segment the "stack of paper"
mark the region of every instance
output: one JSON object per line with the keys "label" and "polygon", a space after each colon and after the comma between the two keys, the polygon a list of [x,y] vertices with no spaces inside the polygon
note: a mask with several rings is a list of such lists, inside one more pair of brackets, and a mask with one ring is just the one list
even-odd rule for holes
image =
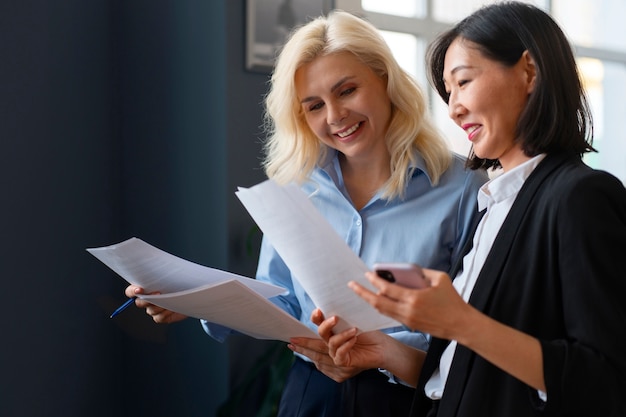
{"label": "stack of paper", "polygon": [[163,251],[137,238],[132,238],[118,244],[106,247],[86,249],[92,254],[131,284],[143,287],[147,293],[157,292],[161,295],[140,295],[139,297],[164,308],[184,314],[191,317],[200,318],[223,325],[256,338],[289,341],[289,338],[298,336],[318,338],[317,334],[266,299],[286,292],[283,288],[231,273],[193,263]]}
{"label": "stack of paper", "polygon": [[[119,244],[87,250],[129,282],[144,288],[147,293],[159,292],[159,295],[141,295],[140,297],[164,308],[226,326],[259,339],[272,339],[288,341],[290,337],[300,336],[318,338],[317,334],[266,299],[281,294],[286,289],[223,271],[192,263],[160,250],[136,238],[132,238]],[[314,302],[327,317],[336,316],[340,319],[335,331],[356,327],[362,332],[398,326],[398,322],[379,313],[346,286],[351,280],[375,291],[364,275],[368,268],[337,234],[314,206],[301,189],[294,185],[282,187],[269,180],[248,189],[241,188],[235,193]]]}

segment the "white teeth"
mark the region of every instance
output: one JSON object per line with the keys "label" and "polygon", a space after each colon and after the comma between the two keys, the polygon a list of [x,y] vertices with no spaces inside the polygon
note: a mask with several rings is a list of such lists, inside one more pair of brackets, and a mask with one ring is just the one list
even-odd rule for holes
{"label": "white teeth", "polygon": [[474,131],[478,129],[479,126],[477,125],[473,125],[475,126],[472,126],[466,129],[467,133],[470,134],[474,132]]}
{"label": "white teeth", "polygon": [[360,125],[360,123],[358,123],[356,124],[347,130],[346,130],[342,132],[338,132],[337,135],[342,138],[346,137],[353,133],[353,132],[357,130]]}

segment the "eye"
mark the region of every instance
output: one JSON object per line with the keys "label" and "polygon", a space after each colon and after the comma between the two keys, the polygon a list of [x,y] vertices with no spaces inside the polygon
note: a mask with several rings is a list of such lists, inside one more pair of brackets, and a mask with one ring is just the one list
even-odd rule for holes
{"label": "eye", "polygon": [[343,96],[348,96],[352,94],[356,89],[356,87],[351,87],[349,88],[348,88],[341,90],[340,95]]}
{"label": "eye", "polygon": [[320,109],[324,106],[324,102],[320,101],[319,102],[315,102],[310,105],[307,110],[310,112],[316,111]]}
{"label": "eye", "polygon": [[458,86],[461,87],[470,82],[468,81],[470,80],[468,80],[463,79],[458,81]]}

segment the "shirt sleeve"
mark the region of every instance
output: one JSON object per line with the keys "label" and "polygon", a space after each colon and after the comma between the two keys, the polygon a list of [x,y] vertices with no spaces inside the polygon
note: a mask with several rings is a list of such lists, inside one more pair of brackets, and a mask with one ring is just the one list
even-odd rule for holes
{"label": "shirt sleeve", "polygon": [[[284,295],[273,297],[268,300],[299,320],[301,315],[301,309],[297,298],[294,293],[294,287],[291,278],[290,271],[274,249],[269,243],[265,237],[263,237],[256,275],[256,279],[260,281],[266,282],[286,288],[288,292]],[[204,320],[200,320],[204,330],[210,337],[222,343],[228,336],[237,332],[227,327]]]}
{"label": "shirt sleeve", "polygon": [[578,413],[592,415],[626,415],[626,401],[615,401],[621,399],[626,391],[626,338],[623,333],[626,328],[626,305],[623,298],[626,291],[623,267],[623,259],[626,248],[626,192],[619,180],[598,172],[571,186],[564,184],[565,190],[554,217],[557,225],[559,246],[558,259],[559,274],[562,282],[562,320],[569,337],[558,340],[541,340],[547,394],[546,413],[551,410],[566,410],[572,414]]}
{"label": "shirt sleeve", "polygon": [[267,238],[263,237],[261,247],[256,277],[257,280],[280,286],[288,290],[285,294],[270,298],[270,301],[295,318],[301,321],[302,309],[296,294],[290,270],[269,242]]}

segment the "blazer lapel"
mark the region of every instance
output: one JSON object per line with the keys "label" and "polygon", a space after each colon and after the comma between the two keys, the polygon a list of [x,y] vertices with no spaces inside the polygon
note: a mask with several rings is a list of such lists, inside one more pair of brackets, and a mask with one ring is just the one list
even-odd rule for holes
{"label": "blazer lapel", "polygon": [[[429,346],[428,353],[420,373],[417,386],[417,391],[412,406],[410,416],[417,416],[425,414],[430,409],[431,402],[424,394],[424,386],[435,371],[439,365],[440,358],[450,341],[448,340],[433,337]],[[468,238],[458,256],[452,265],[449,274],[453,280],[462,268],[464,256],[470,251],[473,245],[473,237],[480,221],[484,215],[486,211],[484,210],[476,213],[474,219],[470,225],[471,231]]]}
{"label": "blazer lapel", "polygon": [[[496,238],[478,278],[468,302],[479,310],[484,311],[492,295],[494,287],[501,277],[501,273],[507,261],[509,253],[520,223],[534,197],[550,174],[560,165],[566,156],[562,155],[548,155],[537,167],[525,182],[520,191]],[[474,352],[464,347],[459,345],[456,350],[440,407],[439,412],[441,416],[454,415],[459,406],[467,382],[468,370],[475,356]]]}
{"label": "blazer lapel", "polygon": [[547,155],[545,159],[538,165],[525,182],[519,192],[500,230],[486,259],[469,300],[470,304],[483,311],[491,297],[493,289],[500,278],[514,240],[518,232],[518,227],[527,211],[533,199],[551,173],[562,163],[565,155]]}

